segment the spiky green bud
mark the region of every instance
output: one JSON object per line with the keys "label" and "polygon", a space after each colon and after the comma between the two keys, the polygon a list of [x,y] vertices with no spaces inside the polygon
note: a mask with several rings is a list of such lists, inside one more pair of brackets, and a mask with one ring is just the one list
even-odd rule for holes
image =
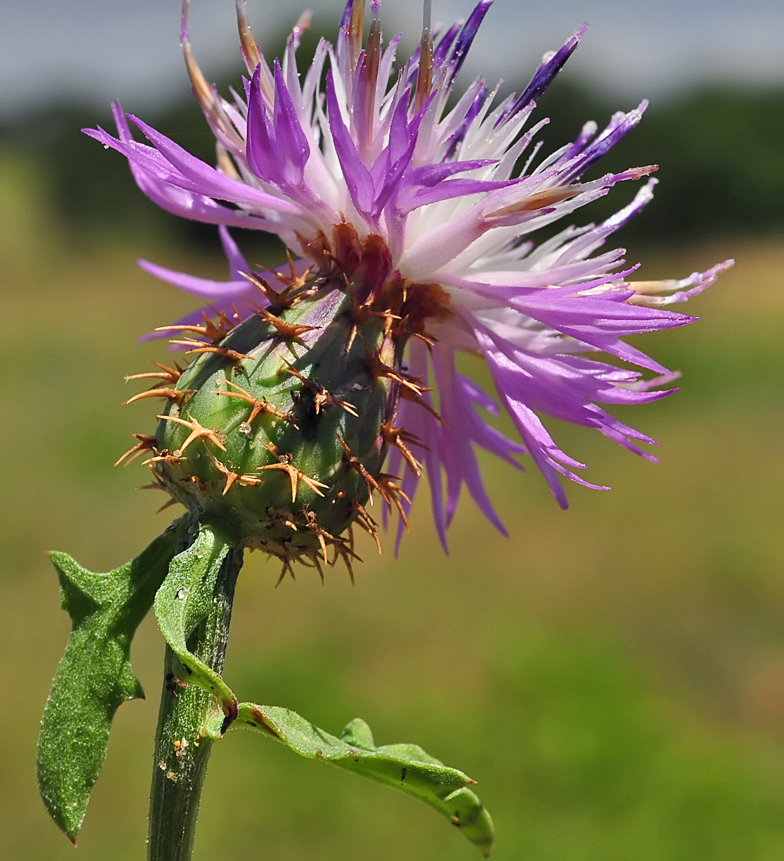
{"label": "spiky green bud", "polygon": [[397,396],[395,340],[385,335],[385,320],[376,315],[359,315],[346,291],[323,288],[277,311],[260,309],[229,332],[220,342],[193,345],[198,357],[180,376],[168,405],[159,422],[151,466],[162,485],[177,500],[199,515],[226,524],[245,546],[264,550],[287,561],[325,557],[327,545],[334,545],[339,555],[348,552],[341,536],[358,516],[372,528],[364,508],[373,489],[388,497],[390,488],[381,472],[386,450],[383,427],[394,415]]}

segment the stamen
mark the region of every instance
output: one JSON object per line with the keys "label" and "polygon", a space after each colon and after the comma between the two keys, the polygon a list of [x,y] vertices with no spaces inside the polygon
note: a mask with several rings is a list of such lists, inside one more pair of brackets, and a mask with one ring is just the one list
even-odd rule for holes
{"label": "stamen", "polygon": [[227,117],[220,101],[216,96],[214,89],[207,81],[197,63],[189,40],[188,27],[188,16],[190,0],[183,0],[181,24],[181,45],[187,70],[192,86],[193,91],[204,112],[215,128],[219,132],[229,141],[240,150],[244,147],[244,143]]}
{"label": "stamen", "polygon": [[424,105],[432,89],[433,66],[433,36],[431,24],[431,0],[424,0],[423,21],[423,27],[420,56],[415,101],[415,109],[418,113]]}
{"label": "stamen", "polygon": [[224,175],[232,179],[241,180],[241,177],[225,146],[218,141],[216,143],[216,160],[218,168]]}
{"label": "stamen", "polygon": [[251,76],[261,61],[261,54],[255,41],[248,21],[246,0],[236,0],[236,9],[239,33],[241,42],[241,51],[249,73]]}
{"label": "stamen", "polygon": [[373,19],[370,30],[364,60],[364,66],[366,71],[365,84],[365,106],[366,132],[368,145],[372,143],[375,123],[375,113],[376,91],[381,55],[381,48],[382,34],[377,5],[373,3]]}
{"label": "stamen", "polygon": [[260,68],[260,84],[263,97],[270,106],[274,105],[274,81],[266,61],[255,41],[248,20],[247,13],[246,0],[236,0],[236,7],[238,26],[241,43],[241,52],[249,74],[252,76],[256,69]]}
{"label": "stamen", "polygon": [[352,73],[355,71],[362,48],[362,42],[364,22],[364,14],[365,0],[354,0],[352,7],[348,31],[348,37],[350,53],[350,66]]}
{"label": "stamen", "polygon": [[526,212],[531,212],[548,207],[577,196],[584,191],[584,186],[576,183],[567,186],[548,189],[534,193],[510,205],[505,206],[494,211],[487,213],[486,217],[490,219],[503,217]]}
{"label": "stamen", "polygon": [[291,36],[291,40],[295,47],[298,47],[303,34],[310,29],[312,18],[312,14],[309,10],[305,10],[301,15],[294,27]]}
{"label": "stamen", "polygon": [[188,27],[189,0],[183,0],[181,18],[181,43],[187,70],[195,96],[203,108],[211,117],[215,117],[216,111],[216,104],[212,89],[204,77],[197,63],[189,40]]}

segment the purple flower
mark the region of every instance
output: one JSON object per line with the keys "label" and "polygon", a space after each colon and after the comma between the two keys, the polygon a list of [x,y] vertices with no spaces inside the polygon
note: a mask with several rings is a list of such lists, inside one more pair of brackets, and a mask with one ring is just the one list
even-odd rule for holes
{"label": "purple flower", "polygon": [[[182,43],[194,90],[217,141],[217,166],[208,165],[116,105],[117,138],[101,129],[86,132],[127,157],[139,187],[165,210],[219,226],[232,273],[226,282],[207,281],[142,262],[146,270],[203,298],[220,314],[241,316],[245,299],[259,300],[259,291],[248,277],[276,278],[250,269],[228,232],[232,226],[263,230],[279,236],[294,254],[293,275],[337,266],[352,274],[339,289],[352,289],[363,308],[391,307],[405,337],[407,371],[425,393],[413,400],[402,400],[396,421],[429,475],[436,526],[443,543],[464,483],[484,514],[504,532],[484,488],[474,448],[485,448],[519,469],[518,455],[529,454],[563,507],[567,505],[560,475],[593,488],[578,473],[586,467],[559,448],[542,421],[548,416],[591,427],[638,454],[653,460],[638,445],[654,441],[611,416],[604,405],[646,403],[673,392],[659,387],[677,376],[624,340],[625,336],[682,326],[693,319],[664,308],[705,290],[731,260],[682,280],[636,282],[619,249],[601,250],[610,236],[647,204],[656,181],[650,178],[626,207],[600,225],[568,226],[540,241],[538,232],[608,192],[617,183],[644,179],[656,169],[651,165],[584,181],[584,173],[638,123],[646,106],[613,116],[603,132],[588,122],[576,140],[543,157],[534,138],[544,123],[530,124],[535,102],[577,47],[585,27],[544,60],[521,95],[500,99],[478,78],[458,97],[454,82],[491,0],[481,0],[467,21],[442,30],[425,25],[420,48],[402,63],[395,59],[400,36],[383,45],[378,0],[373,0],[368,39],[363,42],[364,0],[349,0],[334,46],[322,39],[309,69],[300,77],[296,52],[308,15],[296,25],[283,58],[269,66],[253,39],[242,0],[236,0],[242,50],[249,74],[240,90],[226,99],[205,81],[195,61],[187,33],[188,0],[183,8]],[[484,419],[498,413],[498,403],[456,368],[458,350],[481,355],[487,362],[500,404],[513,421],[523,444],[508,439]],[[403,474],[404,506],[407,510],[421,476],[418,462],[404,446],[391,449],[387,469]],[[129,132],[128,118],[150,142],[138,143]]]}

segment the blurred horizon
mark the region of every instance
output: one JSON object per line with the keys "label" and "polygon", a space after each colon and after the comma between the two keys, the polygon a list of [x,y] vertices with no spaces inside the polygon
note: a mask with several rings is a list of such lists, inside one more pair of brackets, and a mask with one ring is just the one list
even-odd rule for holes
{"label": "blurred horizon", "polygon": [[[584,84],[623,97],[668,99],[709,84],[784,87],[784,53],[781,49],[781,34],[784,30],[784,7],[774,0],[750,0],[742,4],[726,0],[664,0],[656,4],[618,0],[553,0],[545,5],[497,0],[483,22],[467,60],[464,79],[481,73],[493,83],[499,77],[530,75],[544,53],[559,48],[584,21],[590,26],[569,66]],[[176,96],[187,81],[179,50],[180,0],[137,0],[132,5],[120,0],[42,0],[32,5],[0,0],[0,81],[0,121],[10,121],[61,100],[78,100],[98,106],[118,98],[139,110],[157,109]],[[192,0],[190,18],[191,42],[208,78],[222,75],[239,57],[233,0]],[[313,11],[313,27],[331,38],[344,0],[313,0],[293,5],[249,0],[249,17],[257,39],[265,50],[280,41],[307,7]],[[404,32],[404,49],[418,40],[422,13],[422,0],[387,0],[380,11],[387,38],[397,32]],[[434,0],[433,21],[449,23],[470,13],[475,0]]]}

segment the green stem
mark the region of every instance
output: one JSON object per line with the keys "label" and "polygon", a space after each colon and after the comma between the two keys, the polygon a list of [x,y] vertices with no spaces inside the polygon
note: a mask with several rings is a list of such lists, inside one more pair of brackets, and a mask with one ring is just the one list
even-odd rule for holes
{"label": "green stem", "polygon": [[[184,684],[180,678],[188,676],[171,648],[167,645],[164,664],[164,680],[156,739],[149,822],[148,861],[187,861],[191,858],[200,797],[211,749],[215,739],[204,734],[204,730],[222,710],[215,697],[193,684]],[[217,673],[223,672],[236,581],[242,564],[242,548],[233,548],[225,558],[215,585],[210,611],[188,640],[188,649]]]}

